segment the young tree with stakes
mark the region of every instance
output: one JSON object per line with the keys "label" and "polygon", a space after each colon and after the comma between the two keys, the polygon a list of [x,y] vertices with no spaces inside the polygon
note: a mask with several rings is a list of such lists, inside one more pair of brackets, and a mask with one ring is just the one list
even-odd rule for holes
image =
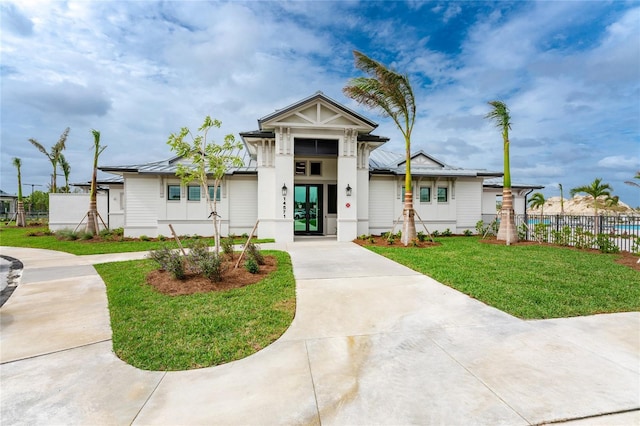
{"label": "young tree with stakes", "polygon": [[406,168],[405,175],[405,189],[403,215],[403,226],[401,236],[401,241],[405,247],[416,237],[415,214],[413,203],[411,168],[411,134],[415,122],[416,110],[415,97],[408,76],[396,73],[383,65],[360,52],[354,51],[356,68],[366,73],[369,77],[359,77],[351,79],[343,89],[345,94],[359,103],[373,109],[381,111],[383,116],[391,117],[405,139]]}
{"label": "young tree with stakes", "polygon": [[[193,181],[197,181],[206,198],[213,224],[216,254],[219,254],[220,246],[220,233],[217,212],[217,192],[223,178],[230,168],[243,166],[243,159],[233,154],[242,148],[242,144],[236,141],[234,135],[230,134],[225,136],[223,144],[219,145],[212,141],[207,140],[208,131],[214,128],[220,128],[222,123],[218,120],[207,116],[198,131],[202,133],[194,136],[187,127],[183,127],[179,133],[172,133],[169,137],[167,143],[178,156],[190,160],[191,164],[178,164],[176,174],[181,180],[183,185],[187,185]],[[210,196],[208,189],[209,178],[213,178],[213,197]],[[192,140],[184,140],[188,138]]]}
{"label": "young tree with stakes", "polygon": [[510,165],[510,158],[509,149],[510,145],[509,136],[509,131],[511,128],[511,118],[506,104],[501,101],[495,100],[487,103],[493,108],[485,117],[491,120],[495,121],[496,126],[502,130],[504,171],[503,182],[503,195],[502,206],[500,212],[500,224],[497,237],[497,240],[506,241],[507,246],[518,241],[518,236],[517,229],[515,225],[515,218],[513,206],[513,198],[511,186]]}
{"label": "young tree with stakes", "polygon": [[90,192],[90,199],[89,210],[87,214],[87,221],[86,232],[95,235],[99,232],[99,225],[98,221],[99,215],[97,208],[97,177],[98,159],[100,155],[107,147],[105,146],[100,146],[100,132],[94,129],[91,130],[95,141],[93,142],[94,148],[93,171]]}
{"label": "young tree with stakes", "polygon": [[17,168],[18,191],[18,202],[16,220],[16,226],[21,227],[26,227],[24,204],[22,192],[21,171],[21,167],[22,163],[20,158],[15,157],[13,160],[13,165]]}
{"label": "young tree with stakes", "polygon": [[51,149],[50,153],[45,149],[43,145],[39,143],[36,139],[30,137],[29,141],[42,153],[48,158],[51,163],[53,168],[52,181],[50,190],[53,194],[57,192],[57,168],[62,152],[65,148],[66,139],[67,139],[70,128],[67,127],[60,137],[58,141]]}

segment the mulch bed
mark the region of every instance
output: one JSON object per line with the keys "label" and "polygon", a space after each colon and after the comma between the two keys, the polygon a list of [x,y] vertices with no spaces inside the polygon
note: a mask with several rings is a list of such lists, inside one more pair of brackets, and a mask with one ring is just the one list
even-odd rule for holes
{"label": "mulch bed", "polygon": [[[373,241],[372,243],[369,239],[363,240],[359,238],[353,241],[357,244],[363,246],[369,246],[392,247],[404,247],[402,243],[399,238],[394,238],[393,244],[389,244],[386,238],[378,236],[372,236]],[[438,246],[442,244],[428,240],[423,242],[416,242],[416,244],[411,243],[406,247],[418,247],[420,248]]]}
{"label": "mulch bed", "polygon": [[171,296],[175,296],[216,291],[224,291],[257,283],[277,268],[277,261],[275,256],[264,256],[265,265],[260,265],[260,271],[256,274],[249,273],[244,266],[244,258],[236,270],[234,268],[237,256],[231,261],[226,261],[226,269],[221,282],[213,282],[201,275],[192,274],[188,274],[184,280],[175,279],[169,272],[161,270],[155,270],[149,273],[146,278],[148,284],[152,285],[157,291],[163,294]]}

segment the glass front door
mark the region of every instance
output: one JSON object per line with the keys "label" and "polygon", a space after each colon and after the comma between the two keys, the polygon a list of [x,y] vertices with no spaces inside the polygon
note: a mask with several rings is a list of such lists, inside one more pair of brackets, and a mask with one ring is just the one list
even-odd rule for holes
{"label": "glass front door", "polygon": [[295,185],[294,200],[294,234],[322,234],[322,185]]}

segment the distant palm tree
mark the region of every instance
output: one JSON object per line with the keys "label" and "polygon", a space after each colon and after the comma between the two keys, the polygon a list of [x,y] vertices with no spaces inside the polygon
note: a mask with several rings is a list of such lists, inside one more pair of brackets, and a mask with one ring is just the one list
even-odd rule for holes
{"label": "distant palm tree", "polygon": [[561,209],[561,214],[564,214],[564,201],[563,192],[563,188],[562,184],[558,183],[558,185],[560,192],[561,197],[560,201]]}
{"label": "distant palm tree", "polygon": [[106,146],[100,146],[100,132],[94,129],[91,130],[94,137],[94,155],[92,179],[91,183],[89,212],[87,214],[87,224],[86,231],[93,235],[97,234],[99,230],[99,224],[98,222],[99,214],[97,210],[97,169],[99,156],[106,148]]}
{"label": "distant palm tree", "polygon": [[403,226],[401,236],[402,243],[406,246],[416,237],[416,232],[413,203],[411,166],[411,134],[415,122],[416,110],[415,97],[408,76],[396,73],[383,65],[360,52],[354,50],[355,64],[357,68],[369,75],[369,77],[359,77],[351,79],[343,89],[344,94],[369,108],[381,110],[384,116],[390,116],[405,138],[405,188],[403,218]]}
{"label": "distant palm tree", "polygon": [[60,156],[65,148],[65,144],[70,128],[67,127],[60,137],[58,141],[51,149],[50,154],[36,139],[30,138],[29,140],[34,146],[48,158],[52,165],[53,169],[52,181],[50,190],[53,193],[57,192],[57,166],[60,159]]}
{"label": "distant palm tree", "polygon": [[518,240],[518,235],[515,223],[511,185],[509,143],[509,132],[511,125],[509,110],[505,103],[501,101],[495,100],[487,103],[492,106],[492,110],[484,117],[495,121],[497,127],[502,130],[503,142],[503,155],[504,165],[503,188],[503,194],[502,205],[500,213],[500,226],[498,232],[497,239],[506,241],[507,245]]}
{"label": "distant palm tree", "polygon": [[21,171],[21,159],[16,157],[17,158],[13,158],[13,165],[17,168],[18,190],[18,202],[16,220],[16,226],[21,227],[25,227],[26,225],[24,205],[22,192]]}
{"label": "distant palm tree", "polygon": [[63,154],[60,154],[59,159],[60,166],[63,172],[65,179],[65,188],[64,192],[69,193],[70,191],[69,184],[70,166],[65,157]]}
{"label": "distant palm tree", "polygon": [[[640,183],[635,182],[631,181],[626,181],[623,183],[640,188]],[[640,180],[640,171],[637,171],[636,174],[633,179],[635,179]]]}
{"label": "distant palm tree", "polygon": [[543,194],[539,192],[535,192],[531,197],[528,202],[531,208],[535,209],[540,208],[541,210],[541,214],[540,212],[541,220],[544,213],[544,205],[546,201],[546,200]]}
{"label": "distant palm tree", "polygon": [[582,186],[571,189],[570,193],[572,197],[579,193],[585,193],[593,197],[594,201],[593,205],[596,217],[598,214],[598,197],[611,197],[611,192],[613,189],[610,185],[606,183],[602,184],[602,178],[596,178],[591,184],[586,186]]}

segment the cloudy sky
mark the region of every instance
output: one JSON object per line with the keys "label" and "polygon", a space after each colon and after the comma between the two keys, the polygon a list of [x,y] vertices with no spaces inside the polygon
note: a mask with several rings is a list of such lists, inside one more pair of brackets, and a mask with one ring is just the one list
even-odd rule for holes
{"label": "cloudy sky", "polygon": [[354,48],[410,76],[417,97],[418,115],[412,143],[413,151],[420,149],[453,166],[502,170],[502,142],[499,130],[482,117],[488,112],[488,100],[505,100],[512,114],[511,153],[513,182],[545,185],[545,196],[559,195],[557,182],[567,189],[603,178],[626,203],[640,207],[640,191],[626,184],[640,168],[640,4],[636,1],[455,2],[423,1],[289,1],[214,2],[194,1],[67,1],[22,0],[1,2],[0,64],[1,92],[1,189],[13,194],[17,191],[16,169],[10,165],[13,156],[23,159],[23,183],[44,185],[49,182],[51,163],[27,141],[33,137],[49,149],[67,126],[71,128],[65,154],[71,166],[71,182],[90,181],[92,154],[92,127],[100,131],[106,149],[100,158],[100,165],[118,165],[153,161],[172,157],[165,140],[184,125],[196,129],[207,114],[223,121],[223,130],[216,136],[257,129],[257,119],[319,91],[380,123],[375,133],[392,138],[384,149],[403,152],[401,135],[390,120],[360,107],[341,93],[347,80],[359,74],[352,64]]}

